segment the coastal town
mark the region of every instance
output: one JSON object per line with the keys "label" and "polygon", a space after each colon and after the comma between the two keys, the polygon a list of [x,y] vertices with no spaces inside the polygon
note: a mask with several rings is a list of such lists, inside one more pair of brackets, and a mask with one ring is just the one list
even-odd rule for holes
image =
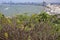
{"label": "coastal town", "polygon": [[54,5],[48,4],[45,9],[47,13],[51,13],[52,15],[56,14],[60,14],[60,5]]}
{"label": "coastal town", "polygon": [[60,5],[54,4],[47,4],[45,7],[45,12],[46,12],[50,15],[57,15],[59,19],[60,17]]}

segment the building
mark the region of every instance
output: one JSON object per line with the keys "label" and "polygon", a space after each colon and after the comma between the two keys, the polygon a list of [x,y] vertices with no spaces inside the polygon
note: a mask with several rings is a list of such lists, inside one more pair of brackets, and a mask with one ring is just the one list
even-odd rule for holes
{"label": "building", "polygon": [[57,15],[59,19],[60,17],[60,5],[53,5],[49,4],[45,7],[45,11],[50,15]]}

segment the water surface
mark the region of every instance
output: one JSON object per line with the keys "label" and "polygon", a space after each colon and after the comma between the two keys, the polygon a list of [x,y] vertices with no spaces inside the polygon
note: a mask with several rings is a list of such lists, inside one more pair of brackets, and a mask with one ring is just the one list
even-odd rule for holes
{"label": "water surface", "polygon": [[2,13],[6,16],[13,16],[17,14],[30,13],[28,14],[39,13],[45,8],[43,6],[39,6],[31,5],[9,5],[3,4],[5,5],[0,5],[0,12]]}

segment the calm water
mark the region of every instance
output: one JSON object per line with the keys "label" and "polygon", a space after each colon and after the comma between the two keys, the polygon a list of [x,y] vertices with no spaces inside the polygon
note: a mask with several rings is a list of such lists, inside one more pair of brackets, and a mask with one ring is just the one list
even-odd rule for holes
{"label": "calm water", "polygon": [[45,8],[43,6],[39,6],[29,5],[0,5],[0,12],[4,14],[6,16],[13,16],[17,14],[30,13],[28,14],[39,13]]}

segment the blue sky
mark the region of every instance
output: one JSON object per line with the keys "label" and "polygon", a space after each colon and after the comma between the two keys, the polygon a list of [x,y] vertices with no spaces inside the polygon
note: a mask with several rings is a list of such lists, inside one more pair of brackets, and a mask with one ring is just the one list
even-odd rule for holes
{"label": "blue sky", "polygon": [[[44,1],[42,0],[0,0],[0,4],[2,2],[10,2],[8,1],[17,2],[37,2],[38,3]],[[60,0],[44,0],[47,2],[59,2],[60,4]]]}

